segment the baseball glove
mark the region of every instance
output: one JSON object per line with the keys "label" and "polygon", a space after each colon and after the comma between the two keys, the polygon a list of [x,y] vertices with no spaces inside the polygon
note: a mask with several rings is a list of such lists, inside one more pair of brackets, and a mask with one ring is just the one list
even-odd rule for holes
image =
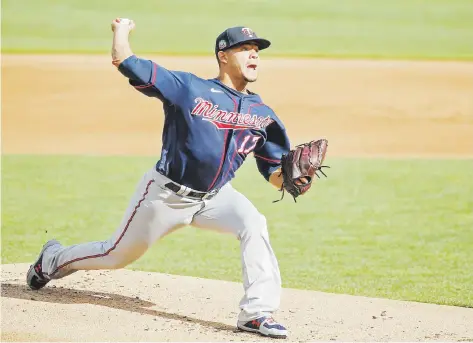
{"label": "baseball glove", "polygon": [[[322,168],[329,168],[331,167],[322,165],[326,154],[328,143],[327,139],[318,139],[297,146],[287,154],[283,155],[281,161],[281,171],[283,179],[283,183],[280,190],[283,192],[281,199],[274,201],[275,202],[282,200],[284,196],[284,191],[286,191],[292,195],[295,202],[297,197],[310,189],[313,180],[316,175],[319,179],[320,177],[318,171],[326,177],[328,176],[322,171]],[[306,178],[307,183],[300,182],[300,178]]]}

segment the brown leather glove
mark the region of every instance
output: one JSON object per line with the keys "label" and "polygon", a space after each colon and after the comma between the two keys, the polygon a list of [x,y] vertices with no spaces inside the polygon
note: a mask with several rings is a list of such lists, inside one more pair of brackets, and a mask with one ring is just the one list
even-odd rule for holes
{"label": "brown leather glove", "polygon": [[[279,190],[283,192],[281,199],[282,200],[284,196],[284,190],[292,195],[295,201],[298,196],[308,191],[311,187],[314,176],[320,177],[318,171],[326,177],[328,176],[322,171],[322,168],[330,168],[326,166],[321,165],[325,159],[328,143],[327,139],[320,139],[305,143],[297,146],[286,155],[283,155],[281,161],[281,171],[283,179],[283,183],[281,189]],[[306,183],[300,182],[302,178],[307,179]]]}

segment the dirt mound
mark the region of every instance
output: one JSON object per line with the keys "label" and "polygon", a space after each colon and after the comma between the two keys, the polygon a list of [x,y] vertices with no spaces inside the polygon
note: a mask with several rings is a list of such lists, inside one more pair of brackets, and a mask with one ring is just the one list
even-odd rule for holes
{"label": "dirt mound", "polygon": [[[28,264],[2,264],[2,341],[224,341],[266,341],[270,340],[257,335],[236,331],[235,324],[238,311],[238,303],[243,293],[242,285],[238,283],[129,270],[78,272],[64,279],[54,281],[41,291],[30,291],[24,281]],[[291,341],[433,341],[452,341],[473,339],[473,309],[360,297],[290,289],[284,289],[281,308],[275,317],[289,328]]]}

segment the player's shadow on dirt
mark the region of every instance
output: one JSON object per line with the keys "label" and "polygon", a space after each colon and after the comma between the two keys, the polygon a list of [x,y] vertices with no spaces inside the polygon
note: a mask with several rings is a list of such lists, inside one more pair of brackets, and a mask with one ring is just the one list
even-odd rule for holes
{"label": "player's shadow on dirt", "polygon": [[82,290],[77,290],[59,287],[52,288],[46,287],[39,291],[32,291],[25,285],[1,283],[1,297],[12,298],[24,300],[36,301],[65,304],[91,304],[153,316],[157,316],[169,319],[199,324],[208,328],[226,331],[239,332],[234,326],[230,326],[222,323],[207,321],[182,315],[155,310],[148,308],[156,305],[154,303],[136,298],[121,295]]}

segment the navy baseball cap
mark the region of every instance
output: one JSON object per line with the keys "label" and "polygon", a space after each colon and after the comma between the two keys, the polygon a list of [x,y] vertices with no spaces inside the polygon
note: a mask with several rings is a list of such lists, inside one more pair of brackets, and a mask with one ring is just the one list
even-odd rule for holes
{"label": "navy baseball cap", "polygon": [[215,51],[216,55],[219,51],[223,51],[235,46],[248,42],[254,42],[258,46],[260,50],[265,49],[269,47],[271,43],[269,40],[263,38],[259,38],[253,30],[247,27],[240,26],[227,29],[218,36],[216,40]]}

